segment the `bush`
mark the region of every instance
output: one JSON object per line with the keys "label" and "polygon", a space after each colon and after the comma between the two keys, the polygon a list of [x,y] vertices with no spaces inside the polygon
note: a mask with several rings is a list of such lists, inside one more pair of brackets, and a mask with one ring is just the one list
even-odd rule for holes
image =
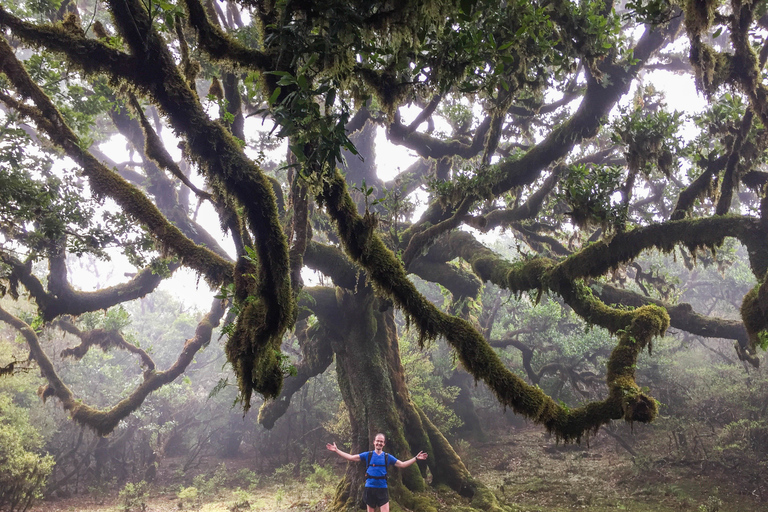
{"label": "bush", "polygon": [[9,396],[0,393],[0,510],[7,512],[21,512],[29,508],[33,500],[39,497],[54,464],[53,458],[48,455],[43,456],[36,453],[42,443],[39,433],[30,425],[26,412],[13,405]]}
{"label": "bush", "polygon": [[146,501],[149,495],[147,482],[143,481],[136,483],[127,483],[123,489],[119,493],[119,500],[122,512],[130,512],[137,511],[144,512],[147,506]]}
{"label": "bush", "polygon": [[185,508],[200,504],[199,503],[199,496],[198,489],[193,486],[189,486],[181,489],[177,495],[179,502],[179,508]]}
{"label": "bush", "polygon": [[223,463],[218,465],[214,473],[208,478],[206,474],[201,474],[194,477],[192,481],[192,486],[196,488],[202,496],[215,496],[231,485],[231,479],[225,464]]}
{"label": "bush", "polygon": [[245,491],[239,490],[234,493],[236,500],[229,508],[229,512],[245,512],[251,510],[250,496]]}

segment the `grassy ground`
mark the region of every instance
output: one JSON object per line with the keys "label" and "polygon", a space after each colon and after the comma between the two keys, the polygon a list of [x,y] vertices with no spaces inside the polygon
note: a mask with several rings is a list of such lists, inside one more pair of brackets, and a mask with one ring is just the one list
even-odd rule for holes
{"label": "grassy ground", "polygon": [[605,437],[594,438],[589,445],[557,445],[538,430],[532,429],[487,445],[464,456],[473,475],[496,491],[501,499],[521,512],[552,512],[587,510],[594,512],[613,511],[644,512],[675,512],[687,510],[699,512],[741,512],[766,510],[766,504],[757,503],[752,496],[742,494],[716,475],[703,473],[694,467],[672,466],[654,459],[639,461],[617,446],[612,439]]}
{"label": "grassy ground", "polygon": [[[495,436],[493,442],[472,445],[460,442],[458,450],[473,475],[496,492],[501,501],[511,506],[518,512],[561,512],[579,510],[598,512],[616,511],[639,512],[754,512],[767,510],[767,503],[759,503],[747,488],[726,480],[723,474],[696,465],[672,464],[658,452],[656,456],[632,457],[608,437],[599,436],[591,441],[589,446],[559,446],[537,429],[529,428]],[[166,485],[165,490],[152,489],[136,498],[131,510],[140,510],[143,503],[147,512],[160,512],[185,510],[201,512],[290,511],[325,511],[332,498],[335,486],[343,470],[343,464],[321,468],[304,478],[296,479],[286,468],[267,478],[259,478],[236,490],[222,485],[226,476],[235,473],[233,469],[206,477],[198,477],[191,486]],[[40,503],[33,512],[118,512],[124,509],[128,497],[124,488],[122,497],[113,492],[97,500],[92,496],[81,496],[68,500]],[[467,504],[455,495],[434,493],[435,499],[444,510]],[[248,467],[247,461],[241,461],[242,467]]]}

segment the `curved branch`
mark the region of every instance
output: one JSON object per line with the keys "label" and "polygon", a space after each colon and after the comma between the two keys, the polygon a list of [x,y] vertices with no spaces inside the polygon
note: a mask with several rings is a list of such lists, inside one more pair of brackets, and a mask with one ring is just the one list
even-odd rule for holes
{"label": "curved branch", "polygon": [[420,157],[417,161],[401,172],[394,178],[390,181],[384,183],[384,189],[390,191],[394,189],[399,189],[401,197],[407,196],[421,186],[424,182],[422,178],[433,168],[430,162]]}
{"label": "curved branch", "polygon": [[[286,411],[293,395],[303,387],[309,379],[325,372],[333,360],[333,351],[331,347],[332,342],[330,332],[322,327],[322,321],[298,335],[301,344],[302,358],[300,362],[295,365],[297,375],[286,378],[281,394],[274,400],[265,402],[260,409],[257,421],[267,429],[271,429],[275,423]],[[339,310],[336,314],[342,314]]]}
{"label": "curved branch", "polygon": [[[164,278],[149,267],[143,269],[127,282],[92,292],[76,291],[66,282],[56,295],[48,293],[43,285],[32,273],[31,267],[4,253],[0,253],[0,259],[11,267],[13,275],[29,291],[30,295],[36,302],[44,320],[49,321],[61,315],[71,315],[76,316],[86,312],[102,310],[124,302],[142,297],[154,291]],[[179,264],[170,264],[170,271],[177,269]]]}
{"label": "curved branch", "polygon": [[458,227],[467,214],[472,204],[471,200],[465,199],[457,208],[453,216],[433,226],[428,227],[412,235],[409,239],[408,244],[402,255],[403,264],[406,270],[417,256],[426,252],[439,236]]}
{"label": "curved branch", "polygon": [[182,351],[173,365],[165,371],[147,370],[144,374],[144,379],[130,395],[108,410],[98,410],[79,401],[58,375],[52,363],[44,351],[34,330],[23,321],[0,308],[0,321],[5,322],[20,332],[30,348],[31,357],[36,361],[44,378],[48,381],[48,385],[39,391],[43,400],[53,395],[60,400],[64,409],[68,411],[74,421],[95,431],[98,435],[105,436],[112,432],[121,421],[141,406],[146,397],[152,392],[171,382],[181,375],[193,359],[198,350],[210,341],[213,328],[217,326],[225,311],[220,302],[216,299],[211,310],[199,323],[193,338],[187,340]]}
{"label": "curved branch", "polygon": [[[709,218],[674,221],[638,228],[630,231],[618,233],[608,241],[602,240],[592,244],[562,262],[557,272],[561,278],[572,280],[578,278],[598,277],[609,270],[635,258],[643,251],[649,249],[656,249],[667,252],[680,244],[692,249],[719,246],[726,237],[734,237],[740,240],[752,253],[765,239],[758,221],[750,217],[734,216],[722,216]],[[757,267],[766,264],[753,260],[752,271],[761,278],[766,269]]]}
{"label": "curved branch", "polygon": [[120,332],[116,330],[94,329],[85,333],[79,329],[72,323],[71,318],[61,318],[51,325],[61,329],[80,338],[81,342],[78,346],[62,350],[59,356],[63,358],[70,357],[79,360],[86,355],[91,346],[97,345],[105,352],[112,348],[119,348],[138,355],[142,362],[142,365],[151,370],[155,370],[155,364],[151,357],[143,350],[135,345],[127,342]]}
{"label": "curved branch", "polygon": [[299,176],[295,176],[291,184],[291,190],[290,201],[293,207],[292,230],[292,234],[293,242],[290,248],[289,253],[291,269],[291,282],[295,293],[298,293],[303,285],[303,281],[301,275],[301,271],[304,265],[304,258],[311,235],[311,225],[309,221],[309,203],[307,195],[307,186],[301,181]]}
{"label": "curved branch", "polygon": [[469,144],[458,140],[446,141],[436,138],[424,133],[409,131],[408,127],[398,122],[390,123],[387,128],[387,137],[392,143],[404,146],[417,152],[421,157],[437,159],[452,156],[459,156],[465,159],[469,159],[476,156],[482,152],[486,135],[491,127],[491,116],[484,119],[478,127],[472,140]]}
{"label": "curved branch", "polygon": [[509,346],[512,346],[518,349],[521,353],[523,366],[530,381],[534,384],[539,384],[541,375],[538,375],[532,368],[533,349],[516,338],[510,337],[531,331],[527,329],[522,329],[512,333],[508,333],[506,338],[495,340],[487,340],[492,347],[501,348],[505,348]]}
{"label": "curved branch", "polygon": [[422,110],[411,123],[407,128],[408,132],[412,133],[424,122],[433,114],[442,99],[443,95],[437,94],[432,99],[428,105],[422,109]]}
{"label": "curved branch", "polygon": [[97,40],[87,38],[80,28],[73,23],[62,23],[50,25],[35,25],[24,21],[12,15],[0,5],[0,26],[10,28],[15,36],[35,46],[45,46],[48,50],[76,54],[89,57],[81,59],[76,63],[87,73],[106,72],[115,75],[131,70],[139,72],[138,63],[127,54],[108,46]]}
{"label": "curved branch", "polygon": [[[162,168],[168,171],[191,190],[200,198],[206,200],[212,200],[212,195],[199,189],[187,178],[167,151],[159,137],[147,119],[141,106],[134,95],[130,95],[129,103],[138,119],[143,136],[143,144],[136,144],[137,140],[133,137],[128,137],[132,144],[138,149],[143,151],[145,155],[153,160]],[[122,135],[127,135],[124,131]]]}
{"label": "curved branch", "polygon": [[719,338],[737,340],[744,349],[748,346],[748,336],[743,323],[739,321],[710,317],[696,313],[690,304],[685,303],[674,305],[656,299],[618,288],[609,284],[593,284],[592,287],[603,302],[610,304],[620,304],[631,307],[640,307],[647,304],[654,304],[665,308],[670,316],[670,326],[677,329],[699,336],[711,338]]}
{"label": "curved branch", "polygon": [[475,275],[462,269],[448,263],[439,261],[439,258],[430,258],[431,253],[426,256],[418,258],[411,264],[408,270],[414,274],[428,281],[438,283],[450,291],[455,300],[464,297],[476,297],[482,285],[482,284]]}
{"label": "curved branch", "polygon": [[720,197],[717,203],[715,211],[715,215],[725,215],[730,211],[733,194],[734,189],[738,186],[739,178],[737,171],[737,166],[743,158],[742,151],[746,137],[753,124],[754,113],[752,109],[748,109],[743,118],[729,153],[721,186]]}
{"label": "curved branch", "polygon": [[190,26],[197,32],[199,44],[210,57],[244,68],[265,71],[271,69],[272,63],[270,58],[263,53],[247,47],[229,37],[217,26],[211,22],[202,3],[197,0],[184,0]]}
{"label": "curved branch", "polygon": [[[327,183],[319,198],[327,207],[336,224],[347,254],[364,267],[380,292],[385,293],[406,313],[419,330],[421,342],[441,335],[454,348],[460,361],[475,378],[485,382],[501,403],[545,426],[549,431],[566,440],[575,440],[613,419],[624,418],[629,421],[649,422],[657,415],[656,402],[641,391],[634,381],[634,366],[641,350],[650,344],[652,338],[664,334],[670,319],[661,308],[651,305],[629,312],[617,311],[603,312],[606,317],[609,313],[613,332],[623,329],[617,346],[609,359],[607,378],[610,394],[604,401],[591,403],[579,409],[566,409],[556,403],[540,389],[529,385],[507,369],[493,349],[476,329],[465,320],[444,314],[420,294],[408,279],[402,265],[374,231],[370,219],[358,215],[355,205],[348,193],[343,176],[337,173]],[[524,272],[521,268],[518,279],[532,279],[540,282],[541,276],[537,270]],[[565,295],[565,286],[561,284],[560,288]],[[571,300],[577,302],[578,295]]]}
{"label": "curved branch", "polygon": [[43,131],[75,161],[81,166],[95,194],[112,198],[122,207],[124,211],[144,224],[165,245],[164,249],[172,249],[180,256],[185,264],[201,273],[211,285],[217,286],[232,280],[232,264],[206,248],[198,246],[190,240],[177,228],[169,223],[152,202],[147,199],[145,195],[118,175],[108,169],[92,155],[80,146],[79,141],[50,100],[30,77],[5,40],[0,37],[0,68],[12,82],[19,93],[28,98],[32,99],[38,108],[34,108],[19,102],[4,94],[0,94],[0,100],[24,115],[33,119]]}
{"label": "curved branch", "polygon": [[319,243],[311,240],[304,255],[304,261],[307,267],[321,272],[330,277],[337,286],[351,290],[359,286],[365,286],[366,276],[362,273],[361,269],[351,262],[344,252],[336,247]]}
{"label": "curved branch", "polygon": [[500,226],[507,226],[511,223],[533,218],[537,216],[545,199],[554,189],[563,173],[567,169],[567,165],[556,165],[539,189],[535,191],[527,201],[518,207],[512,209],[498,210],[490,213],[485,216],[485,223],[484,230],[489,231]]}

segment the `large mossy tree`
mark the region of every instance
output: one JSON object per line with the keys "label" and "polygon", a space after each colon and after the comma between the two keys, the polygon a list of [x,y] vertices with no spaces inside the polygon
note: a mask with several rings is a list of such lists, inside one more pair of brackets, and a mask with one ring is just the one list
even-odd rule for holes
{"label": "large mossy tree", "polygon": [[[764,169],[768,91],[762,72],[768,53],[760,35],[768,26],[765,2],[656,1],[615,4],[605,1],[253,1],[44,0],[0,3],[0,100],[4,106],[0,161],[2,293],[36,303],[36,320],[0,309],[0,319],[17,328],[29,346],[30,361],[1,361],[3,373],[35,363],[48,383],[39,395],[56,398],[77,422],[106,436],[152,392],[180,376],[229,310],[226,349],[246,411],[255,392],[266,399],[258,421],[271,428],[305,381],[335,365],[353,431],[352,450],[365,450],[374,432],[386,431],[394,453],[430,452],[427,465],[404,472],[393,484],[395,499],[409,508],[427,510],[435,506],[419,497],[430,471],[433,484],[445,484],[486,510],[504,508],[472,478],[442,434],[411,400],[400,359],[394,311],[401,311],[422,342],[448,343],[464,370],[491,390],[500,403],[566,441],[578,440],[610,421],[651,422],[657,414],[657,402],[634,382],[637,357],[671,326],[696,335],[734,340],[739,358],[756,365],[768,323],[768,175]],[[605,398],[568,409],[507,368],[488,342],[490,327],[473,316],[484,283],[492,283],[516,297],[551,294],[590,324],[615,335],[616,345],[607,362]],[[111,330],[81,331],[76,316],[144,296],[180,267],[190,268],[222,294],[169,369],[157,369],[151,355]],[[676,252],[694,264],[699,251],[715,252],[730,237],[746,247],[756,284],[743,300],[740,320],[706,316],[647,291],[657,279],[636,263],[643,251]],[[99,411],[71,393],[37,337],[43,328],[60,329],[83,341],[65,355],[79,357],[92,346],[134,352],[145,369],[143,381],[114,408]],[[125,283],[89,293],[76,289],[66,258],[91,253],[103,257],[117,247],[138,269]],[[682,115],[667,110],[648,73],[665,70],[693,83],[711,106],[693,120],[699,135],[681,138]],[[398,165],[376,150],[375,138],[384,132],[391,143],[409,149],[417,160],[388,182],[378,175]],[[519,242],[521,257],[512,261],[491,250],[476,233],[508,230]],[[235,251],[231,256],[195,218],[200,204],[211,205]],[[442,285],[453,299],[445,311],[421,295],[410,275]],[[336,508],[353,508],[361,490],[360,473],[350,468],[337,496]],[[303,358],[290,371],[280,345],[295,327]],[[262,151],[273,142],[287,142],[288,156],[275,171]],[[113,162],[108,149],[118,134],[128,141],[130,162]],[[302,272],[307,267],[329,277],[334,286],[303,287]],[[639,286],[608,282],[617,269],[629,269]],[[275,123],[269,138],[254,131],[254,119]],[[426,198],[426,207],[415,216],[413,198]],[[181,156],[171,145],[168,129],[178,138]]]}

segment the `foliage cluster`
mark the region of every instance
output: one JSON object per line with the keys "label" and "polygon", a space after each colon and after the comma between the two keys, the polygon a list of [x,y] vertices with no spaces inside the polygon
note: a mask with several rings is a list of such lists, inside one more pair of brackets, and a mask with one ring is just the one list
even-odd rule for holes
{"label": "foliage cluster", "polygon": [[28,412],[13,403],[10,395],[0,390],[0,510],[11,512],[25,512],[34,499],[41,497],[48,477],[54,464],[53,456],[40,454],[43,444],[41,435],[29,422]]}

